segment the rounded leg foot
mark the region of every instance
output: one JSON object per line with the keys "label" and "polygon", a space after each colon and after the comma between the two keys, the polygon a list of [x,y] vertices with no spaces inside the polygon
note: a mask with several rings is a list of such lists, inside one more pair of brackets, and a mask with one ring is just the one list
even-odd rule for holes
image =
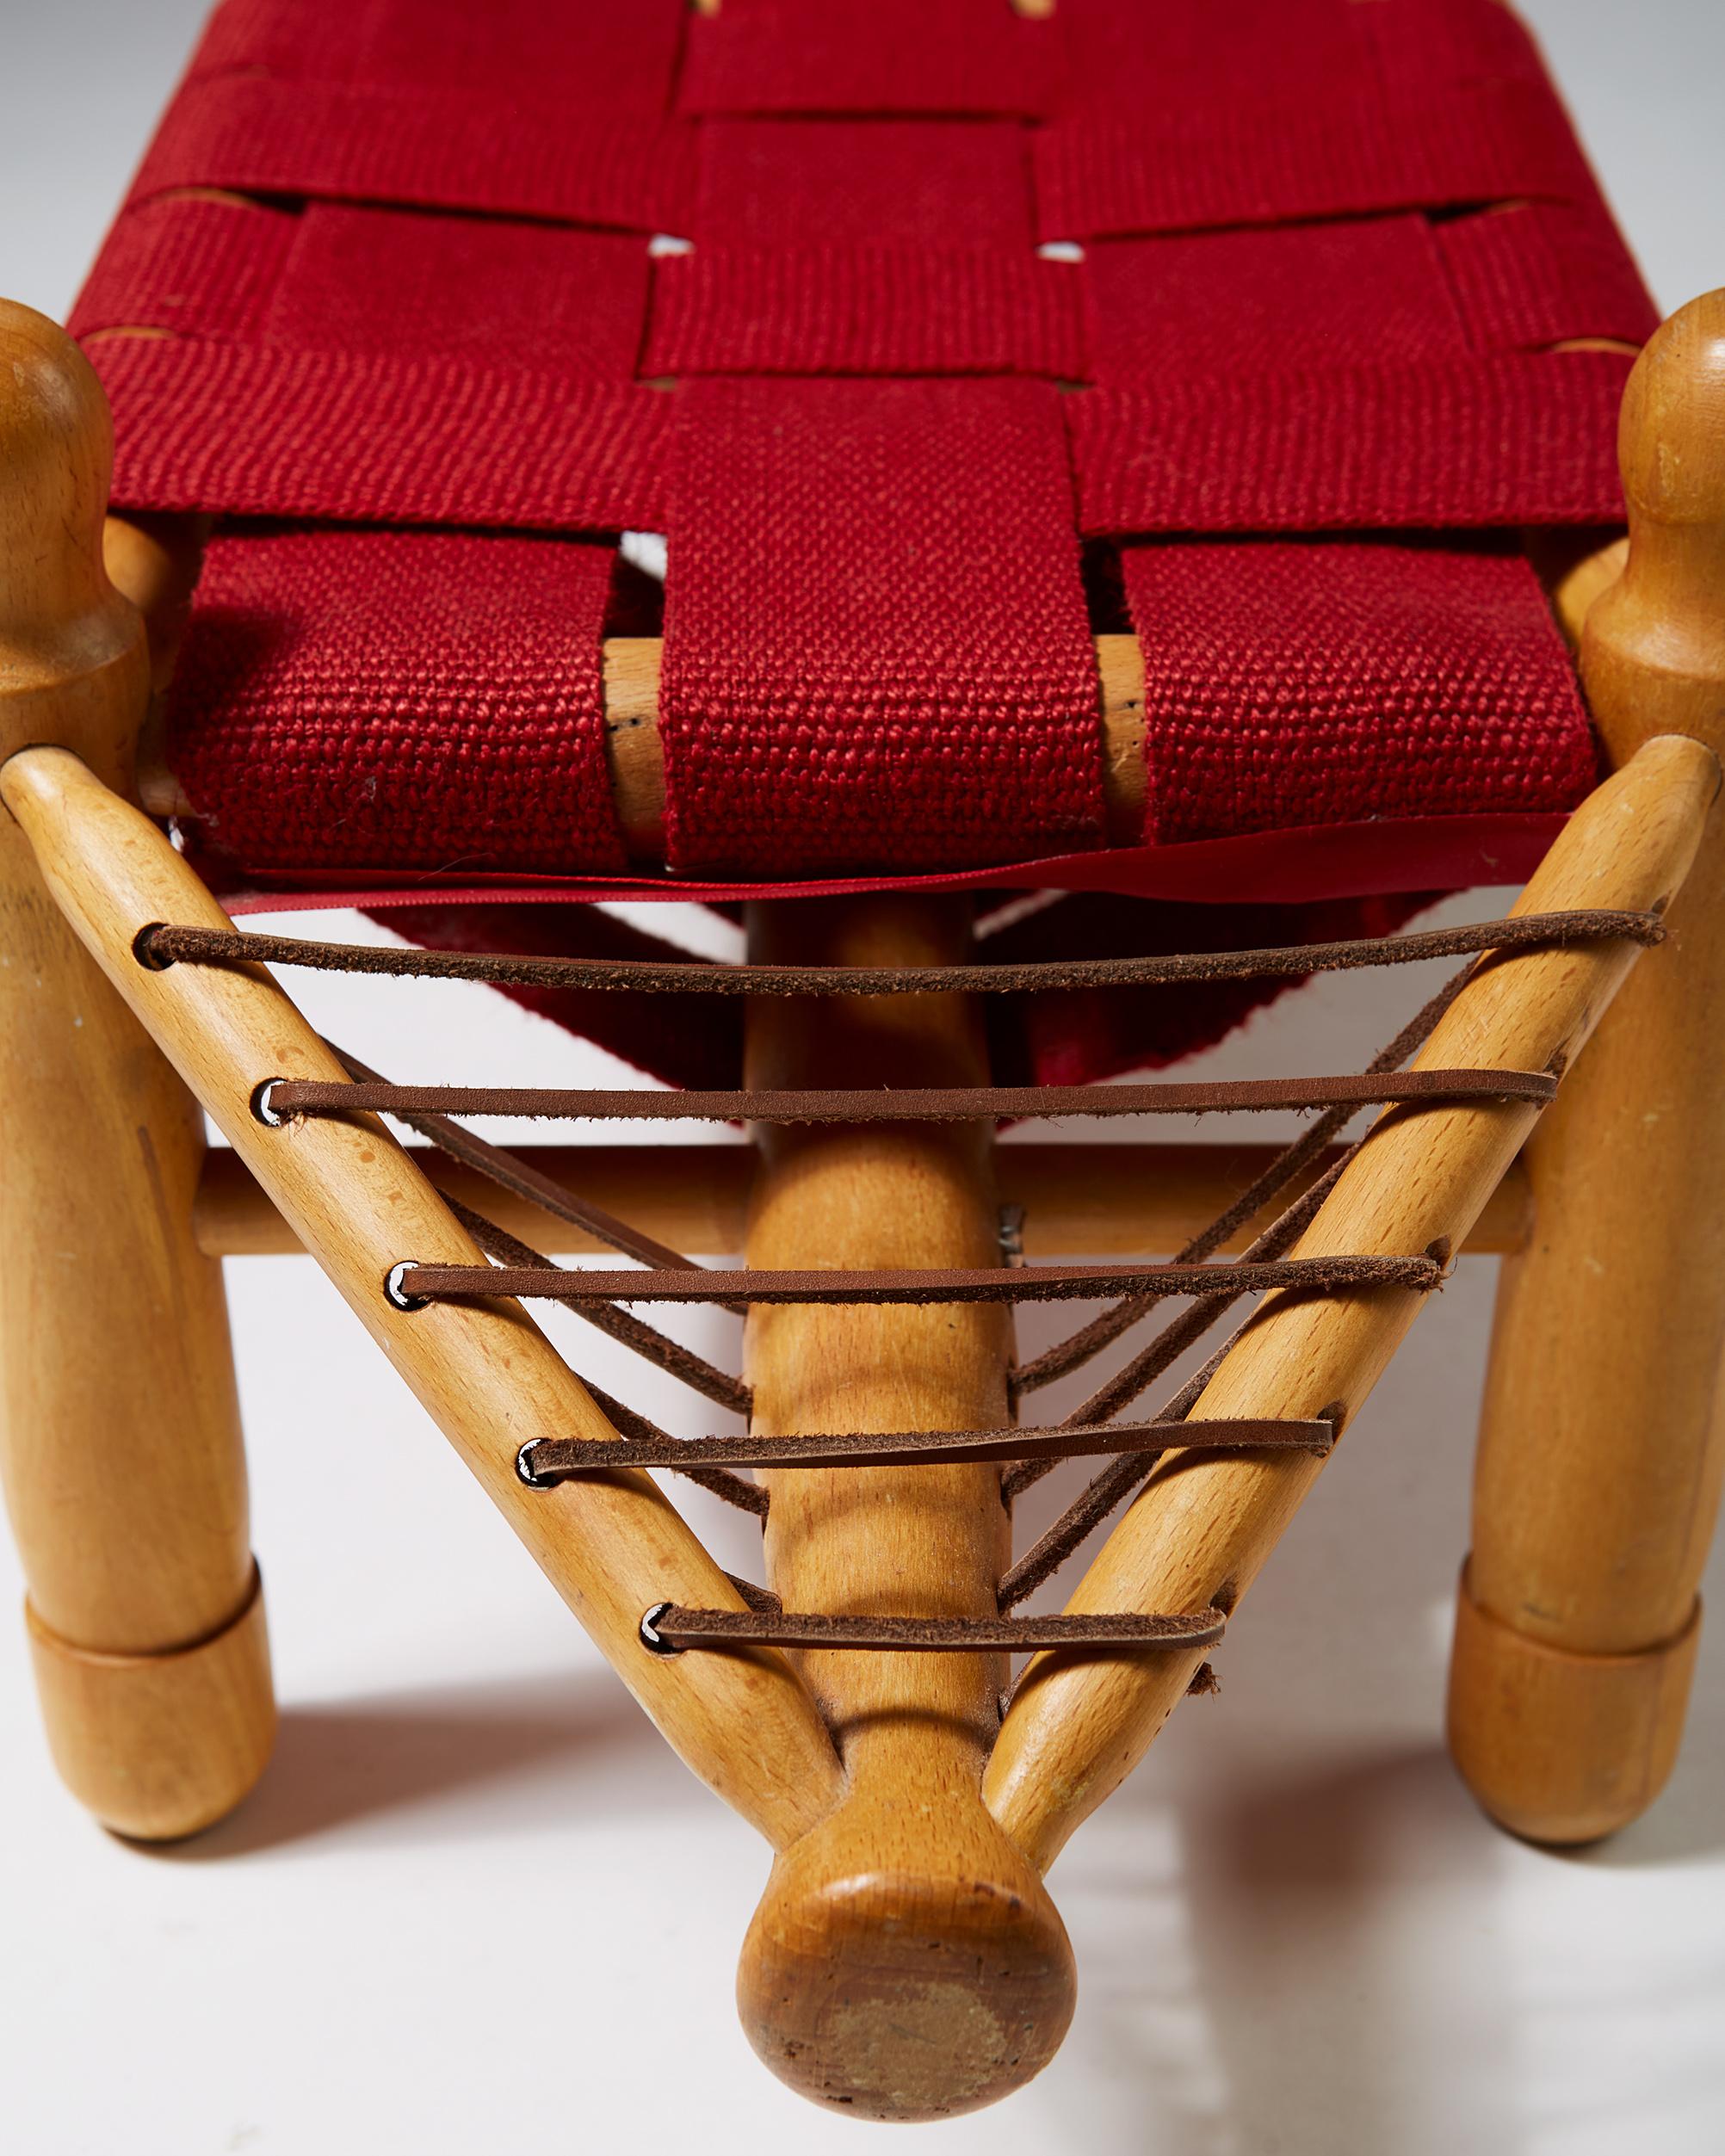
{"label": "rounded leg foot", "polygon": [[972,1798],[962,1822],[943,1821],[939,1871],[918,1862],[918,1805],[890,1805],[855,1795],[779,1857],[745,1941],[738,1980],[739,2014],[755,2050],[782,2080],[812,2100],[875,2120],[912,2122],[950,2116],[984,2106],[1026,2083],[1053,2057],[1070,2022],[1075,2000],[1075,1964],[1062,1923],[1035,1869]]}
{"label": "rounded leg foot", "polygon": [[1699,1603],[1678,1635],[1638,1652],[1614,1654],[1581,1653],[1547,1644],[1499,1622],[1475,1603],[1464,1567],[1459,1597],[1448,1709],[1448,1740],[1456,1766],[1482,1808],[1503,1827],[1533,1842],[1561,1846],[1593,1842],[1629,1824],[1647,1809],[1662,1788],[1675,1764],[1695,1660],[1700,1616]]}
{"label": "rounded leg foot", "polygon": [[26,1615],[44,1719],[55,1764],[71,1792],[107,1826],[125,1836],[153,1842],[185,1838],[215,1824],[250,1793],[269,1760],[276,1727],[261,1583],[254,1573],[252,1591],[241,1611],[217,1634],[181,1649],[145,1655],[110,1654],[77,1646],[50,1630],[27,1603]]}

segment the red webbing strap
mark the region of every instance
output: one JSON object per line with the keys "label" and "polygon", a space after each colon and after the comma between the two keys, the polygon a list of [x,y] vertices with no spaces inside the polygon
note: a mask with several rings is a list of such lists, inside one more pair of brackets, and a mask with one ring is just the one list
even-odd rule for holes
{"label": "red webbing strap", "polygon": [[1527,199],[1583,200],[1592,183],[1560,107],[1544,83],[1503,82],[1391,91],[1356,82],[1287,89],[1273,97],[1227,95],[1198,107],[1137,114],[1085,114],[1042,130],[1032,142],[1040,237],[1054,240],[1302,221]]}
{"label": "red webbing strap", "polygon": [[1482,349],[1533,350],[1571,339],[1605,338],[1641,345],[1658,327],[1659,313],[1602,204],[1523,203],[1439,223],[1430,228],[1474,345]]}
{"label": "red webbing strap", "polygon": [[612,556],[609,548],[575,541],[416,531],[288,531],[230,537],[210,550],[203,574],[201,633],[187,640],[176,692],[201,718],[175,734],[175,764],[192,799],[221,806],[206,819],[208,837],[233,855],[315,868],[369,862],[411,830],[425,860],[535,859],[552,868],[571,854],[624,864],[605,760],[601,642]]}
{"label": "red webbing strap", "polygon": [[570,383],[564,376],[442,357],[127,338],[96,340],[89,355],[124,424],[118,429],[113,498],[116,507],[210,511],[226,516],[498,527],[572,533],[663,528],[670,399],[646,387]]}
{"label": "red webbing strap", "polygon": [[923,0],[726,0],[715,15],[696,14],[690,20],[678,98],[678,109],[689,114],[940,114],[1039,115],[1050,108],[1060,82],[1062,51],[1059,24],[1020,14],[1005,0],[945,0],[932,9]]}
{"label": "red webbing strap", "polygon": [[1056,10],[1068,63],[1063,115],[1115,109],[1145,113],[1152,125],[1165,110],[1216,104],[1260,86],[1274,86],[1290,99],[1345,82],[1360,96],[1379,83],[1406,89],[1508,78],[1541,80],[1543,71],[1528,33],[1499,0],[1057,0]]}
{"label": "red webbing strap", "polygon": [[1151,392],[1090,389],[1064,399],[1079,481],[1080,527],[1087,534],[1493,528],[1608,522],[1622,514],[1615,454],[1616,415],[1632,361],[1628,354],[1575,352],[1404,368],[1264,373],[1172,382]]}
{"label": "red webbing strap", "polygon": [[1243,371],[1400,368],[1437,361],[1465,361],[1469,349],[1431,224],[1420,215],[1097,242],[1085,247],[1083,269],[1091,300],[1091,376],[1101,386],[1122,389],[1203,378],[1215,370]]}
{"label": "red webbing strap", "polygon": [[281,80],[267,75],[195,77],[183,87],[138,173],[133,202],[189,188],[216,188],[266,196],[305,197],[459,210],[636,231],[679,230],[687,221],[695,172],[692,131],[633,116],[572,113],[553,100],[504,108],[483,89],[444,90]]}
{"label": "red webbing strap", "polygon": [[1656,325],[1656,312],[1602,208],[1530,203],[1437,222],[1413,215],[1097,243],[1086,248],[1082,272],[1090,296],[1090,376],[1103,386],[1129,389],[1206,376],[1211,372],[1392,371],[1437,362],[1456,367],[1476,354],[1533,352],[1569,339],[1614,339],[1639,345]]}
{"label": "red webbing strap", "polygon": [[[574,533],[664,527],[670,402],[651,390],[568,384],[555,375],[428,358],[123,338],[96,342],[90,355],[111,398],[128,416],[115,456],[114,505],[247,516],[490,526]],[[1621,511],[1621,494],[1604,423],[1615,411],[1630,361],[1613,354],[1569,354],[1481,370],[1265,377],[1252,385],[1210,383],[1152,396],[1096,390],[1063,399],[1079,479],[1080,523],[1087,534],[1493,528],[1608,522]],[[1573,394],[1553,398],[1550,368],[1561,366]]]}
{"label": "red webbing strap", "polygon": [[650,335],[641,370],[649,378],[708,374],[1020,374],[1075,380],[1086,373],[1082,278],[1073,265],[1040,259],[1027,248],[955,244],[862,242],[779,246],[703,245],[658,263]]}
{"label": "red webbing strap", "polygon": [[506,220],[313,203],[300,215],[294,248],[284,264],[264,331],[269,343],[403,355],[460,355],[486,366],[505,353],[509,367],[547,371],[578,381],[626,384],[634,369],[648,301],[650,261],[638,238]]}
{"label": "red webbing strap", "polygon": [[1027,130],[1011,121],[735,120],[704,120],[699,129],[698,176],[689,238],[701,243],[796,247],[818,236],[827,243],[907,242],[943,247],[959,238],[972,244],[1031,247],[1033,243]]}
{"label": "red webbing strap", "polygon": [[566,108],[662,114],[670,102],[689,0],[220,0],[191,65],[194,75],[250,71],[300,79],[381,83],[470,91],[480,85],[503,106],[524,96],[554,99]]}
{"label": "red webbing strap", "polygon": [[[339,614],[320,646],[304,613],[308,565],[288,551],[212,564],[210,593],[243,584],[245,627],[202,604],[170,726],[175,762],[215,848],[248,831],[247,869],[362,878],[473,861],[473,874],[610,869],[616,842],[577,774],[574,810],[525,802],[515,831],[486,809],[426,811],[422,786],[454,788],[451,725],[528,769],[544,682],[553,735],[577,710],[541,602],[454,553],[481,532],[670,532],[674,814],[687,867],[766,879],[1082,858],[1097,839],[1092,679],[1072,638],[1071,487],[1023,476],[1075,463],[1085,530],[1122,536],[1607,521],[1619,507],[1610,444],[1623,361],[1543,352],[1565,338],[1638,336],[1646,306],[1525,34],[1490,0],[1066,0],[1043,22],[998,0],[733,0],[695,20],[680,0],[227,0],[79,311],[84,332],[152,327],[168,338],[94,338],[119,419],[121,503],[255,517],[454,527],[432,584],[452,641],[466,584],[499,683],[497,707],[458,662],[461,717],[432,696],[430,754],[309,856],[344,754],[366,768],[385,737],[329,688],[349,631]],[[1363,716],[1376,684],[1325,674],[1298,639],[1219,653],[1182,596],[1222,559],[1202,550],[1164,584],[1153,723],[1179,735],[1150,826],[1262,834],[1309,791],[1320,813],[1391,789],[1405,815],[1481,812],[1456,771],[1481,738],[1493,788],[1521,756],[1541,804],[1571,800],[1580,715],[1537,593],[1461,553],[1408,615],[1388,615],[1364,548],[1335,552],[1331,610],[1283,607],[1285,623],[1358,621],[1425,749],[1418,763]],[[859,409],[902,390],[952,407],[913,448],[810,423],[775,444],[696,443],[671,502],[670,442],[714,411],[786,429],[805,394]],[[1213,1022],[1216,998],[1202,1011],[1057,1010],[1011,1057],[1036,1065],[1065,1029],[1099,1070],[1129,1036],[1166,1053]],[[1180,743],[1218,725],[1217,674],[1233,683],[1233,803],[1180,775]],[[400,673],[365,676],[399,745],[427,689],[403,642]],[[1332,707],[1371,769],[1289,772]],[[701,381],[702,374],[942,372],[943,383]],[[1069,430],[1029,452],[996,411],[1022,395]],[[1314,843],[1289,833],[1289,892],[1335,887]],[[1099,385],[1056,401],[1042,385],[974,379],[993,368]],[[870,619],[831,602],[854,548]],[[1036,233],[1088,239],[1081,262],[1036,260]],[[654,226],[694,239],[694,254],[646,260]],[[698,1065],[708,1051],[654,1040],[654,1068]],[[267,191],[271,207],[179,194],[226,185]],[[760,592],[740,588],[768,531],[776,548]]]}
{"label": "red webbing strap", "polygon": [[[330,520],[461,524],[572,532],[664,528],[671,400],[650,389],[574,384],[551,374],[444,358],[127,338],[96,340],[90,357],[127,422],[116,450],[115,505]],[[1494,528],[1610,522],[1622,509],[1611,432],[1630,360],[1616,354],[1574,353],[1466,368],[1272,375],[1141,393],[1091,389],[1061,399],[1079,479],[1080,526],[1086,534]],[[685,553],[702,534],[678,520]],[[700,392],[691,383],[676,402],[683,412]]]}
{"label": "red webbing strap", "polygon": [[1094,659],[1080,578],[1057,392],[1028,382],[702,382],[687,384],[677,398],[679,453],[658,709],[665,758],[667,846],[674,868],[696,871],[769,858],[784,873],[809,868],[968,866],[1100,838],[1102,794]]}
{"label": "red webbing strap", "polygon": [[[1442,810],[1533,810],[1567,806],[1594,783],[1597,757],[1586,713],[1532,570],[1519,552],[1325,541],[1215,541],[1212,545],[1141,544],[1122,548],[1125,591],[1144,659],[1148,838],[1177,843],[1254,826],[1275,830]],[[1240,725],[1240,711],[1275,711],[1274,732]]]}
{"label": "red webbing strap", "polygon": [[169,198],[149,202],[121,219],[77,303],[71,326],[77,337],[134,324],[213,340],[381,355],[388,358],[462,355],[479,364],[545,371],[579,382],[626,383],[635,368],[648,301],[650,257],[637,238],[527,223],[316,202],[294,213],[240,198]]}
{"label": "red webbing strap", "polygon": [[[80,340],[117,328],[143,327],[182,337],[256,344],[264,337],[277,292],[301,230],[302,218],[290,210],[246,201],[181,196],[129,207],[115,222],[73,307],[67,326]],[[122,451],[137,423],[129,418],[117,431]]]}

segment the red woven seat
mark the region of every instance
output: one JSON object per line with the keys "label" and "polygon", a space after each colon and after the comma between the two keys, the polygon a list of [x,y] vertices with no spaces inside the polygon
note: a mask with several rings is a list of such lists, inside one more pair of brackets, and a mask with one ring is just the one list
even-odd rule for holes
{"label": "red woven seat", "polygon": [[[1522,534],[1617,516],[1613,416],[1629,355],[1655,319],[1527,36],[1498,0],[1069,0],[1040,18],[999,0],[728,0],[712,15],[674,0],[229,0],[218,10],[73,317],[116,407],[120,506],[206,511],[218,520],[170,710],[169,753],[201,860],[230,892],[491,888],[493,895],[696,891],[924,875],[1115,891],[1108,939],[1155,942],[1172,900],[1320,909],[1370,897],[1388,921],[1419,891],[1524,870],[1594,777],[1588,722]],[[600,646],[607,629],[662,634],[666,863],[630,862],[607,781]],[[1094,635],[1131,630],[1144,653],[1147,802],[1141,831],[1109,825]],[[1096,1068],[1185,1045],[1165,1000],[1082,1052],[1002,1042],[1005,1065]],[[665,604],[615,567],[620,532],[667,534]],[[610,931],[556,910],[517,919],[561,944]],[[1056,910],[1094,945],[1097,906]]]}

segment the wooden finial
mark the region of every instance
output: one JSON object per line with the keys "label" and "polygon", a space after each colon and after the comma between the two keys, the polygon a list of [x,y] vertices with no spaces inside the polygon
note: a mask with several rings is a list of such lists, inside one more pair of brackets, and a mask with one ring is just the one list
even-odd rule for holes
{"label": "wooden finial", "polygon": [[1582,674],[1596,720],[1616,763],[1655,733],[1680,731],[1725,747],[1725,289],[1698,297],[1665,323],[1644,350],[1630,376],[1621,414],[1619,450],[1631,534],[1624,573],[1596,602],[1586,618],[1582,641]]}
{"label": "wooden finial", "polygon": [[[1501,1282],[1475,1477],[1474,1541],[1460,1599],[1450,1696],[1450,1743],[1459,1769],[1485,1810],[1519,1835],[1555,1845],[1584,1843],[1621,1828],[1648,1808],[1673,1767],[1696,1654],[1698,1585],[1718,1500],[1725,1430],[1719,1415],[1722,1278],[1725,1280],[1725,1095],[1719,1087],[1716,1014],[1725,985],[1725,826],[1716,808],[1667,920],[1668,941],[1637,970],[1523,1154],[1537,1232]],[[1640,769],[1678,744],[1643,750],[1650,736],[1683,734],[1725,751],[1725,292],[1697,299],[1660,328],[1635,365],[1622,411],[1620,451],[1630,530],[1626,567],[1588,611],[1580,643],[1584,683],[1611,760]],[[1637,825],[1665,804],[1637,806]]]}
{"label": "wooden finial", "polygon": [[0,759],[35,741],[73,749],[108,781],[129,784],[133,755],[148,694],[147,661],[141,622],[110,583],[102,559],[103,522],[112,473],[112,423],[102,386],[78,347],[50,319],[22,306],[0,300]]}

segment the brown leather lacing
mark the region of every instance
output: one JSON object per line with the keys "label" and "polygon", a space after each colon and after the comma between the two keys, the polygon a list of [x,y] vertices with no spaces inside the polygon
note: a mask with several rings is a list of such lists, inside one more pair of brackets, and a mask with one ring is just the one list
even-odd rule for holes
{"label": "brown leather lacing", "polygon": [[706,1305],[745,1294],[752,1304],[921,1305],[1093,1299],[1098,1289],[1124,1289],[1147,1300],[1214,1294],[1221,1286],[1228,1297],[1283,1288],[1326,1292],[1358,1286],[1392,1286],[1425,1291],[1441,1283],[1443,1264],[1428,1255],[1335,1256],[1201,1265],[1116,1263],[968,1269],[752,1270],[687,1272],[637,1271],[508,1264],[484,1266],[403,1263],[393,1276],[401,1299],[412,1303],[495,1296],[557,1301],[578,1309],[628,1300]]}
{"label": "brown leather lacing", "polygon": [[[752,1412],[752,1395],[745,1381],[717,1368],[688,1349],[615,1305],[564,1298],[583,1318],[649,1362],[715,1402],[745,1416]],[[446,1206],[483,1249],[497,1261],[493,1268],[472,1269],[490,1283],[507,1274],[561,1273],[545,1257],[449,1193],[443,1193]],[[698,1293],[689,1299],[699,1301],[718,1300]],[[651,1276],[632,1273],[622,1276],[631,1281]]]}
{"label": "brown leather lacing", "polygon": [[1157,1443],[1225,1449],[1292,1447],[1322,1455],[1331,1449],[1334,1432],[1329,1421],[1232,1418],[1211,1421],[956,1430],[673,1438],[664,1433],[614,1440],[531,1440],[521,1449],[516,1467],[522,1480],[534,1487],[616,1468],[668,1468],[686,1473],[696,1467],[881,1467],[908,1464],[974,1464],[1127,1453]]}
{"label": "brown leather lacing", "polygon": [[381,948],[156,924],[141,930],[133,945],[141,962],[158,968],[178,962],[278,964],[374,975],[483,981],[502,985],[644,992],[763,996],[1017,993],[1308,974],[1406,963],[1479,952],[1620,937],[1651,944],[1662,933],[1656,916],[1586,909],[1433,930],[1385,939],[1369,938],[1246,950],[1122,958],[911,967],[854,967],[625,961]]}
{"label": "brown leather lacing", "polygon": [[664,1603],[649,1611],[642,1622],[643,1637],[658,1652],[678,1652],[688,1646],[763,1646],[862,1648],[902,1652],[1017,1652],[1056,1647],[1122,1647],[1193,1648],[1213,1645],[1223,1636],[1225,1615],[1212,1606],[1189,1615],[1110,1614],[1012,1617],[913,1618],[891,1615],[831,1615],[757,1609],[727,1611]]}
{"label": "brown leather lacing", "polygon": [[880,1088],[863,1090],[645,1091],[640,1089],[510,1088],[280,1079],[267,1087],[269,1109],[280,1115],[380,1112],[403,1115],[479,1115],[526,1119],[746,1121],[782,1124],[1038,1120],[1242,1112],[1449,1100],[1550,1099],[1556,1083],[1549,1074],[1511,1070],[1431,1069],[1390,1078],[1354,1074],[1310,1078],[1035,1087]]}
{"label": "brown leather lacing", "polygon": [[[1116,1460],[1098,1474],[1002,1578],[997,1599],[1008,1609],[1034,1593],[1153,1470],[1163,1455],[1159,1449]],[[1075,1411],[1070,1420],[1081,1424],[1116,1415],[1196,1343],[1235,1299],[1223,1292],[1196,1301]],[[1227,1239],[1321,1152],[1348,1121],[1351,1110],[1338,1107],[1285,1149],[1245,1193],[1183,1248],[1176,1262],[1200,1260]],[[1143,1300],[1128,1298],[1020,1372],[1016,1395],[1079,1366],[1149,1310]],[[1291,1247],[1312,1220],[1357,1148],[1357,1141],[1248,1245],[1246,1261],[1272,1260]],[[1475,970],[1469,965],[1451,977],[1372,1060],[1371,1072],[1393,1068],[1418,1050]],[[1159,1419],[1176,1422],[1190,1414],[1227,1352],[1231,1339],[1165,1405]],[[1026,1460],[1003,1477],[1003,1493],[1008,1503],[1051,1469],[1052,1461]]]}
{"label": "brown leather lacing", "polygon": [[[675,1439],[609,1394],[588,1388],[621,1436],[614,1441],[530,1440],[516,1462],[523,1482],[543,1490],[583,1474],[669,1467],[761,1517],[769,1494],[734,1468],[1010,1461],[1000,1486],[1006,1503],[1064,1457],[1111,1453],[1108,1466],[999,1583],[998,1619],[836,1616],[784,1612],[770,1591],[727,1574],[745,1611],[697,1610],[661,1603],[642,1618],[643,1644],[657,1653],[776,1646],[941,1652],[1190,1650],[1221,1637],[1224,1613],[1015,1618],[1008,1615],[1173,1449],[1329,1451],[1339,1425],[1339,1406],[1314,1420],[1193,1421],[1189,1417],[1233,1343],[1225,1343],[1150,1422],[1126,1426],[1112,1419],[1245,1294],[1433,1288],[1449,1253],[1287,1258],[1357,1146],[1284,1210],[1234,1263],[1205,1262],[1310,1165],[1361,1106],[1549,1100],[1556,1076],[1537,1072],[1429,1071],[1388,1078],[1426,1038],[1475,967],[1448,983],[1358,1078],[1184,1085],[659,1095],[566,1090],[394,1087],[348,1057],[350,1084],[282,1078],[261,1090],[263,1117],[374,1110],[394,1114],[454,1158],[642,1264],[638,1273],[560,1269],[470,1207],[448,1202],[494,1263],[482,1267],[399,1264],[389,1289],[403,1306],[472,1295],[551,1296],[711,1398],[747,1414],[749,1389],[617,1307],[628,1300],[715,1303],[1029,1301],[1125,1289],[1112,1307],[1016,1374],[1019,1394],[1076,1368],[1167,1296],[1192,1295],[1194,1304],[1056,1429]],[[1168,1265],[846,1272],[722,1272],[695,1264],[448,1120],[451,1113],[853,1122],[1241,1110],[1270,1107],[1321,1108],[1323,1114]],[[1515,918],[1387,939],[1141,959],[929,967],[726,967],[385,949],[157,924],[140,932],[133,949],[146,966],[271,962],[371,974],[481,980],[508,985],[776,996],[1016,992],[1286,976],[1617,937],[1652,945],[1664,935],[1657,916],[1589,910]],[[1215,1687],[1206,1663],[1192,1689]]]}
{"label": "brown leather lacing", "polygon": [[[482,1174],[505,1190],[644,1264],[671,1270],[700,1270],[696,1263],[576,1194],[506,1150],[492,1144],[445,1116],[421,1112],[408,1107],[394,1107],[389,1111],[454,1159]],[[393,1090],[380,1074],[331,1043],[328,1044],[356,1082]],[[743,1305],[730,1306],[740,1313]]]}
{"label": "brown leather lacing", "polygon": [[[1351,1119],[1354,1110],[1340,1104],[1326,1111],[1308,1130],[1283,1150],[1245,1192],[1176,1253],[1176,1262],[1196,1263],[1210,1256],[1253,1219],[1309,1164],[1320,1158]],[[1046,1351],[1017,1371],[1015,1392],[1019,1394],[1055,1381],[1098,1352],[1147,1312],[1147,1306],[1129,1300],[1104,1313],[1067,1341]],[[1473,973],[1472,965],[1461,968],[1432,996],[1368,1066],[1369,1076],[1398,1069],[1425,1041]],[[1144,1370],[1142,1382],[1147,1383],[1204,1329],[1196,1311],[1181,1323],[1196,1326],[1159,1365]],[[1283,1217],[1293,1221],[1293,1232],[1252,1254],[1273,1258],[1289,1246],[1309,1215]],[[1310,1204],[1312,1213],[1341,1167],[1338,1162]]]}

